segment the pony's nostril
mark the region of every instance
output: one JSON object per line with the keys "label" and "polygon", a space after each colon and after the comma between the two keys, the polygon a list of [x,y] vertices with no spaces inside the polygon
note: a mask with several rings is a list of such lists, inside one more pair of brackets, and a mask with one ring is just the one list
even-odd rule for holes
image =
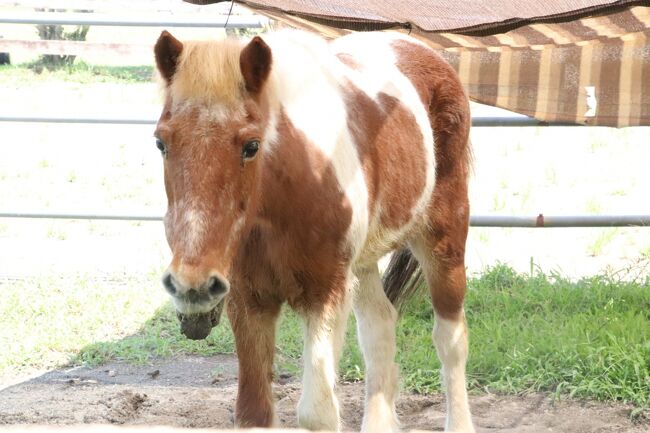
{"label": "pony's nostril", "polygon": [[176,293],[176,289],[173,283],[171,274],[167,274],[163,279],[162,282],[165,289],[170,295],[175,295]]}
{"label": "pony's nostril", "polygon": [[226,293],[227,289],[226,285],[220,278],[216,277],[211,277],[208,283],[208,290],[211,296],[217,296]]}

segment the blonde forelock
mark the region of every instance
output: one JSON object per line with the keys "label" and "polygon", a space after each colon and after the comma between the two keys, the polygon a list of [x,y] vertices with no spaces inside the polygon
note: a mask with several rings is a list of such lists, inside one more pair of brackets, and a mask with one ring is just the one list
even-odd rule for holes
{"label": "blonde forelock", "polygon": [[180,103],[195,100],[210,104],[218,103],[232,106],[242,100],[245,88],[244,81],[240,68],[239,58],[242,47],[241,41],[232,39],[217,41],[189,41],[183,42],[183,47],[172,82],[168,88],[169,95],[174,103]]}

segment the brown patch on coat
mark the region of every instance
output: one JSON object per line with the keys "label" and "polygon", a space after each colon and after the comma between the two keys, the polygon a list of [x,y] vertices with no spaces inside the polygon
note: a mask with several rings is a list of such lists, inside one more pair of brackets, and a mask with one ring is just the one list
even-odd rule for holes
{"label": "brown patch on coat", "polygon": [[273,419],[273,402],[271,389],[275,331],[275,323],[281,304],[286,301],[294,308],[306,314],[325,314],[341,302],[345,296],[347,271],[350,261],[346,237],[351,221],[352,209],[338,182],[332,165],[283,114],[279,118],[277,147],[265,155],[261,184],[264,188],[257,214],[250,230],[243,239],[231,271],[231,290],[228,309],[237,347],[240,371],[236,416],[238,425],[244,427],[269,427]]}
{"label": "brown patch on coat", "polygon": [[336,56],[341,62],[351,69],[356,70],[360,70],[361,66],[351,54],[347,53],[337,53]]}
{"label": "brown patch on coat", "polygon": [[469,143],[469,131],[471,120],[468,102],[461,84],[452,68],[433,51],[421,45],[404,41],[397,41],[392,44],[398,60],[397,65],[401,72],[410,79],[428,110],[434,133],[436,168],[436,182],[429,210],[429,229],[423,234],[425,247],[433,254],[425,272],[428,278],[435,311],[444,318],[457,319],[461,313],[466,286],[464,260],[469,218],[469,205],[467,188],[471,154]]}
{"label": "brown patch on coat", "polygon": [[276,272],[280,290],[292,307],[309,311],[338,303],[343,296],[350,257],[347,235],[352,219],[352,208],[339,183],[330,160],[317,149],[302,132],[295,128],[285,114],[281,113],[278,120],[278,137],[275,149],[266,156],[262,182],[264,189],[258,220],[261,240],[266,247],[266,254]]}
{"label": "brown patch on coat", "polygon": [[377,103],[365,93],[349,82],[342,90],[346,101],[348,126],[354,140],[363,168],[369,196],[369,205],[371,221],[376,211],[380,211],[379,222],[383,228],[397,229],[408,223],[412,217],[412,210],[425,189],[427,172],[424,142],[420,129],[411,111],[397,99],[384,93],[379,93]]}

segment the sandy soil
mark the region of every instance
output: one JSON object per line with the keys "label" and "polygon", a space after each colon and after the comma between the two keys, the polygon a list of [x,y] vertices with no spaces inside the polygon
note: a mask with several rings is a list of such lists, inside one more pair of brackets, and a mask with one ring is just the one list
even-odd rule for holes
{"label": "sandy soil", "polygon": [[[5,378],[0,383],[0,424],[72,424],[167,425],[181,427],[194,427],[231,428],[233,424],[233,409],[237,383],[237,364],[235,356],[221,355],[213,357],[186,357],[156,362],[146,366],[135,366],[118,363],[113,363],[94,368],[78,368],[66,370],[56,370],[22,381]],[[634,423],[629,418],[630,406],[564,400],[554,402],[545,395],[505,396],[487,394],[470,397],[477,431],[486,433],[507,432],[636,433],[647,432],[650,427],[648,420]],[[444,401],[442,395],[424,396],[403,393],[398,402],[398,413],[405,428],[441,431],[444,424]],[[275,389],[279,416],[284,427],[297,427],[295,409],[300,393],[299,379],[291,377],[279,377]],[[345,429],[356,430],[360,427],[363,397],[363,383],[340,384],[338,392],[340,398]]]}

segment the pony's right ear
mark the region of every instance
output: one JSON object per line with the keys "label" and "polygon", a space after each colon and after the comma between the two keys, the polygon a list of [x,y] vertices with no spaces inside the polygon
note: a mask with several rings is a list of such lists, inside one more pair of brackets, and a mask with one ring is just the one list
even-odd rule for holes
{"label": "pony's right ear", "polygon": [[154,50],[157,67],[160,73],[169,85],[176,70],[178,60],[183,48],[183,44],[167,31],[163,30],[155,45]]}
{"label": "pony's right ear", "polygon": [[244,78],[246,89],[250,92],[255,94],[260,92],[270,73],[272,61],[272,56],[270,47],[259,36],[255,36],[243,49],[240,55],[240,69]]}

